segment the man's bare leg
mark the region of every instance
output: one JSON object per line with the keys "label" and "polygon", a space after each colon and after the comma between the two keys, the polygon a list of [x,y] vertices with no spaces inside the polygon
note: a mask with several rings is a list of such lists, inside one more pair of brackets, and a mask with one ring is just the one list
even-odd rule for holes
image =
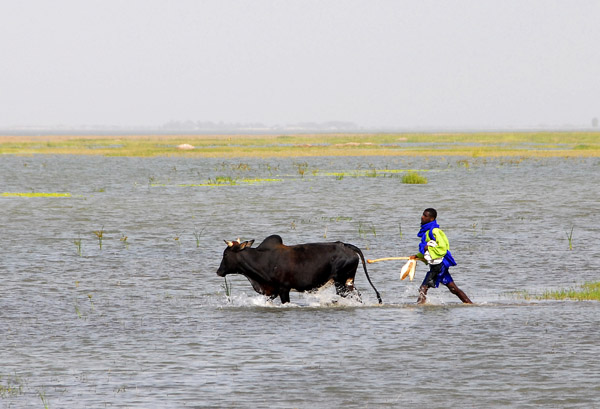
{"label": "man's bare leg", "polygon": [[454,282],[452,282],[446,285],[450,292],[456,295],[463,303],[472,304],[472,302],[464,292],[458,288]]}

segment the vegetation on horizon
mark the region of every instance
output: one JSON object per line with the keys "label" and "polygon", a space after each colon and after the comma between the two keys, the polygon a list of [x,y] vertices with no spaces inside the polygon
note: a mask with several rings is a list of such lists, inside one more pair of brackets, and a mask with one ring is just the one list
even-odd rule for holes
{"label": "vegetation on horizon", "polygon": [[[490,132],[486,133],[440,133],[308,134],[286,135],[157,135],[135,136],[131,135],[113,136],[61,136],[51,135],[30,137],[24,136],[0,136],[0,154],[26,155],[39,154],[124,156],[149,157],[153,156],[246,157],[297,157],[320,156],[421,156],[460,155],[477,157],[521,156],[564,157],[600,157],[600,132]],[[194,149],[178,149],[179,145],[190,144]],[[302,173],[307,170],[298,162],[298,172]]]}

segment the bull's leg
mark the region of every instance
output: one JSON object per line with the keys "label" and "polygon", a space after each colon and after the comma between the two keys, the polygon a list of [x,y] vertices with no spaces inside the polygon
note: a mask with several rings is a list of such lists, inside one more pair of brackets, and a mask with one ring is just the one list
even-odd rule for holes
{"label": "bull's leg", "polygon": [[358,301],[362,303],[362,300],[360,292],[355,288],[354,283],[354,279],[353,277],[346,279],[346,287],[351,294],[356,297]]}
{"label": "bull's leg", "polygon": [[340,296],[345,298],[349,295],[353,295],[360,303],[362,300],[360,293],[354,286],[354,282],[353,278],[348,278],[345,283],[341,283],[337,282],[335,283],[336,289],[336,293]]}
{"label": "bull's leg", "polygon": [[351,295],[360,302],[362,302],[361,296],[357,289],[354,286],[354,279],[357,269],[359,261],[359,257],[353,256],[352,258],[347,260],[341,265],[336,266],[334,269],[334,279],[336,287],[336,293],[341,296],[344,297]]}
{"label": "bull's leg", "polygon": [[281,289],[279,296],[282,303],[282,304],[289,303],[290,301],[289,290],[283,289],[282,291]]}
{"label": "bull's leg", "polygon": [[343,297],[346,297],[348,293],[349,292],[347,288],[343,283],[335,282],[336,294]]}

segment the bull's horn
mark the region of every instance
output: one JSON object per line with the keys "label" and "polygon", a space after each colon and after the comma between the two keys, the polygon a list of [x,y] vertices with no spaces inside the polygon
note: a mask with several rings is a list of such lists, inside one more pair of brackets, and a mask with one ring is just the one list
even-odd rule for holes
{"label": "bull's horn", "polygon": [[232,247],[235,243],[236,242],[225,240],[224,241],[227,245],[228,247]]}
{"label": "bull's horn", "polygon": [[251,241],[246,241],[242,243],[241,244],[241,249],[243,249],[247,247],[251,247],[255,240],[249,240]]}

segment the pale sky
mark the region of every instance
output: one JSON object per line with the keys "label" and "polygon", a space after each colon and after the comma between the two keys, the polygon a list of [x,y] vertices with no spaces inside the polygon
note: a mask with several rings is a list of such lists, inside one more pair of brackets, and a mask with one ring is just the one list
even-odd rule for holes
{"label": "pale sky", "polygon": [[159,126],[171,120],[257,122],[269,125],[305,122],[346,121],[365,127],[428,128],[522,128],[575,126],[589,128],[594,117],[600,118],[600,0],[449,0],[445,1],[371,0],[6,0],[0,1],[0,127],[77,125]]}

